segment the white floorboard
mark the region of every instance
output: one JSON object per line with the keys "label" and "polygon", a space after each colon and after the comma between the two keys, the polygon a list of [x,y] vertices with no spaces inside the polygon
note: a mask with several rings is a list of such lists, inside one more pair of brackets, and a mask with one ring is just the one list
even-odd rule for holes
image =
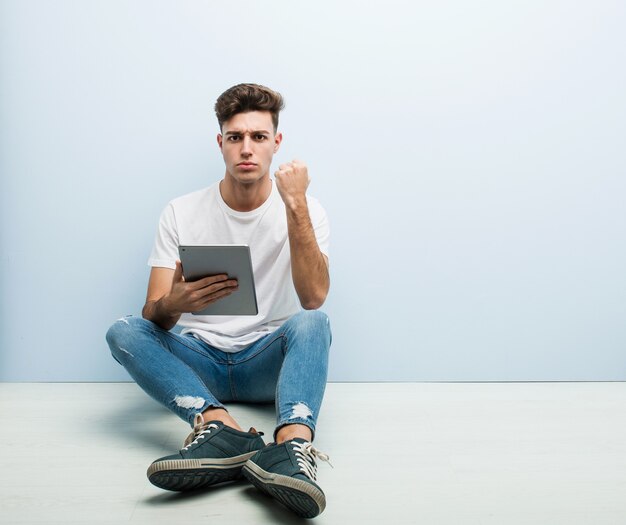
{"label": "white floorboard", "polygon": [[[626,525],[626,383],[329,383],[315,445],[330,455],[334,469],[321,462],[318,479],[327,496],[327,510],[313,521],[318,524],[506,524]],[[26,384],[0,383],[0,524],[128,524],[227,523],[234,524],[307,523],[243,482],[186,495],[164,492],[148,483],[145,472],[152,459],[177,451],[189,430],[185,424],[142,393],[135,384]],[[273,428],[273,407],[230,405],[230,409],[243,427],[254,426],[270,435]]]}

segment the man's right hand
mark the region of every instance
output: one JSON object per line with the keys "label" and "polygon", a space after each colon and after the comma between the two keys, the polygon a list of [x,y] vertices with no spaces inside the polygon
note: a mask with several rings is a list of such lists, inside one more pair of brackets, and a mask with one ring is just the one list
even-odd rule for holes
{"label": "man's right hand", "polygon": [[187,282],[184,280],[181,262],[177,261],[176,266],[172,280],[171,290],[161,300],[161,307],[171,316],[179,316],[183,313],[194,313],[202,310],[212,303],[233,293],[238,288],[238,283],[236,279],[229,279],[227,274],[222,274],[210,276],[191,282]]}
{"label": "man's right hand", "polygon": [[148,287],[147,299],[142,311],[142,316],[167,330],[171,329],[178,321],[182,313],[191,313],[200,311],[210,304],[234,292],[237,288],[237,281],[223,274],[211,276],[192,282],[186,282],[183,277],[181,262],[177,260],[175,269],[152,267]]}

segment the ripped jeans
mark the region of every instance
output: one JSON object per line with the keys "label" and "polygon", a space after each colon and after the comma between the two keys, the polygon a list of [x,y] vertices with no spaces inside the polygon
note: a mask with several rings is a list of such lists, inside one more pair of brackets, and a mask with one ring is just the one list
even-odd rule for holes
{"label": "ripped jeans", "polygon": [[294,315],[275,331],[236,353],[225,352],[215,348],[189,334],[181,335],[170,332],[143,318],[131,316],[123,318],[114,323],[105,335],[113,356],[145,392],[193,426],[194,416],[210,407],[224,408],[222,402],[276,402],[277,424],[274,436],[279,428],[287,424],[299,423],[308,426],[314,434],[327,379],[328,353],[331,342],[331,333],[328,318],[324,313],[313,310],[305,310]]}

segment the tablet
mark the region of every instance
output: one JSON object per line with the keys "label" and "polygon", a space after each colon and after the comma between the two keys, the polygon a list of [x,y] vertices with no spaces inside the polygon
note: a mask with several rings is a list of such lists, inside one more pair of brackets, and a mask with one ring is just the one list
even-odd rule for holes
{"label": "tablet", "polygon": [[194,281],[211,275],[226,274],[230,277],[238,279],[238,289],[228,296],[219,299],[202,310],[192,314],[197,315],[258,315],[258,309],[249,247],[245,245],[201,245],[187,246],[179,246],[179,253],[183,271],[183,275],[186,281]]}

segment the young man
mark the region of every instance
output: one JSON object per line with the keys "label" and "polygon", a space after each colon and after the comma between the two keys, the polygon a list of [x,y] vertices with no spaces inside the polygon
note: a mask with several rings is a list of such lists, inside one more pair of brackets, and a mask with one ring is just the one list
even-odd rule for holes
{"label": "young man", "polygon": [[[328,255],[329,228],[325,212],[317,201],[305,193],[310,182],[306,165],[298,160],[280,165],[271,180],[269,166],[283,139],[277,131],[279,112],[284,107],[281,95],[263,86],[242,83],[227,90],[218,98],[215,108],[221,132],[216,138],[226,166],[224,179],[210,187],[172,200],[162,213],[150,261],[151,271],[142,318],[128,317],[118,320],[108,331],[107,340],[114,358],[126,369],[141,388],[194,427],[180,452],[154,461],[147,472],[150,482],[162,488],[182,492],[244,477],[303,517],[314,517],[325,509],[325,495],[316,483],[316,458],[329,460],[311,444],[325,388],[331,335],[328,317],[317,310],[325,301],[329,288]],[[237,282],[226,275],[216,275],[186,283],[178,256],[178,245],[245,244],[250,246],[259,310],[256,316],[216,316],[192,315],[237,290]],[[259,402],[275,401],[278,414],[273,443],[267,446],[254,428],[245,433],[221,403],[230,401]],[[180,335],[169,331],[177,324],[184,327]]]}

